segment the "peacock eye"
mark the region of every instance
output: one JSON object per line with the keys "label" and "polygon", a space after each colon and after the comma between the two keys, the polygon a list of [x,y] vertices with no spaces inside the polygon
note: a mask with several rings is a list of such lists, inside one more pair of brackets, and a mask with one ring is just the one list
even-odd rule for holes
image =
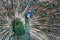
{"label": "peacock eye", "polygon": [[41,14],[39,14],[43,17],[45,17],[47,15],[46,12],[41,12]]}
{"label": "peacock eye", "polygon": [[56,26],[57,29],[56,29],[59,33],[60,31],[60,26]]}
{"label": "peacock eye", "polygon": [[45,2],[39,2],[39,6],[44,7],[45,6]]}
{"label": "peacock eye", "polygon": [[6,16],[9,16],[9,14],[7,13],[3,14]]}
{"label": "peacock eye", "polygon": [[0,20],[0,24],[2,24],[2,20]]}
{"label": "peacock eye", "polygon": [[43,19],[40,19],[39,22],[41,23],[45,23],[47,21]]}
{"label": "peacock eye", "polygon": [[0,27],[0,32],[1,32],[5,29],[3,27]]}
{"label": "peacock eye", "polygon": [[18,13],[22,12],[21,11],[21,9],[18,9]]}
{"label": "peacock eye", "polygon": [[34,15],[35,14],[37,13],[37,9],[35,9],[31,11]]}
{"label": "peacock eye", "polygon": [[10,14],[14,14],[14,10],[9,11],[12,13]]}
{"label": "peacock eye", "polygon": [[9,4],[6,3],[5,6],[7,8],[9,8]]}
{"label": "peacock eye", "polygon": [[0,11],[0,16],[2,13],[2,11]]}
{"label": "peacock eye", "polygon": [[3,40],[5,40],[4,36],[2,39]]}
{"label": "peacock eye", "polygon": [[55,15],[50,15],[49,18],[54,19],[55,17]]}
{"label": "peacock eye", "polygon": [[6,24],[9,23],[5,20],[0,20],[0,24]]}
{"label": "peacock eye", "polygon": [[30,4],[30,6],[32,6],[36,3],[32,0]]}
{"label": "peacock eye", "polygon": [[13,2],[13,6],[16,7],[17,7],[18,4],[15,2]]}
{"label": "peacock eye", "polygon": [[48,6],[48,8],[55,8],[55,4],[50,3]]}
{"label": "peacock eye", "polygon": [[54,26],[53,23],[49,22],[51,23],[48,23],[48,27],[53,27]]}
{"label": "peacock eye", "polygon": [[47,33],[49,31],[46,29],[42,30]]}
{"label": "peacock eye", "polygon": [[60,7],[59,7],[55,10],[60,11]]}
{"label": "peacock eye", "polygon": [[23,1],[22,6],[26,7],[28,5],[26,4],[28,3],[24,2]]}

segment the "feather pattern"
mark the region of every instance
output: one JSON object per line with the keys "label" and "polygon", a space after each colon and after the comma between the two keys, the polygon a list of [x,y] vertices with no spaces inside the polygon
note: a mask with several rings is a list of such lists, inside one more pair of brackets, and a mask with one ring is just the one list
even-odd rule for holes
{"label": "feather pattern", "polygon": [[0,40],[60,40],[60,1],[58,0],[0,0]]}

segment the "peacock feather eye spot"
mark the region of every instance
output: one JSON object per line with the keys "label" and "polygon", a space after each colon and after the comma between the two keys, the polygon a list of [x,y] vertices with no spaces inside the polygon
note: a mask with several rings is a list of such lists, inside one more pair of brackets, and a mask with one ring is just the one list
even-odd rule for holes
{"label": "peacock feather eye spot", "polygon": [[4,36],[2,39],[3,40],[5,40]]}
{"label": "peacock feather eye spot", "polygon": [[45,2],[39,2],[39,6],[44,7],[45,6]]}
{"label": "peacock feather eye spot", "polygon": [[50,15],[49,18],[54,19],[55,17],[55,15]]}
{"label": "peacock feather eye spot", "polygon": [[40,19],[39,22],[41,23],[45,23],[47,21],[43,19]]}
{"label": "peacock feather eye spot", "polygon": [[14,10],[9,11],[11,12],[12,15],[14,12]]}
{"label": "peacock feather eye spot", "polygon": [[37,0],[31,0],[36,3],[37,2],[39,1]]}
{"label": "peacock feather eye spot", "polygon": [[0,32],[4,31],[3,30],[2,26],[1,28],[0,26]]}
{"label": "peacock feather eye spot", "polygon": [[51,3],[48,5],[48,8],[55,8],[55,4]]}
{"label": "peacock feather eye spot", "polygon": [[32,6],[36,3],[32,0],[30,4],[30,6]]}
{"label": "peacock feather eye spot", "polygon": [[53,23],[49,22],[51,23],[48,23],[48,27],[53,27],[54,26]]}
{"label": "peacock feather eye spot", "polygon": [[21,11],[21,9],[18,9],[19,14]]}
{"label": "peacock feather eye spot", "polygon": [[24,9],[27,5],[27,3],[25,2],[24,3],[23,1],[22,6]]}
{"label": "peacock feather eye spot", "polygon": [[2,11],[0,11],[0,16],[2,13]]}
{"label": "peacock feather eye spot", "polygon": [[34,14],[38,13],[37,12],[37,9],[33,9],[31,12]]}
{"label": "peacock feather eye spot", "polygon": [[46,29],[42,30],[47,33],[49,31]]}
{"label": "peacock feather eye spot", "polygon": [[0,24],[4,24],[4,21],[2,20],[0,20]]}
{"label": "peacock feather eye spot", "polygon": [[59,7],[55,10],[60,11],[60,7]]}
{"label": "peacock feather eye spot", "polygon": [[18,4],[15,2],[13,2],[13,6],[16,7],[17,7]]}
{"label": "peacock feather eye spot", "polygon": [[60,26],[56,26],[57,29],[56,29],[59,33],[60,31]]}
{"label": "peacock feather eye spot", "polygon": [[5,4],[5,7],[8,8],[9,6],[9,4]]}
{"label": "peacock feather eye spot", "polygon": [[9,16],[9,13],[6,13],[3,15],[8,16]]}
{"label": "peacock feather eye spot", "polygon": [[45,17],[47,15],[46,12],[42,12],[39,14],[43,17]]}

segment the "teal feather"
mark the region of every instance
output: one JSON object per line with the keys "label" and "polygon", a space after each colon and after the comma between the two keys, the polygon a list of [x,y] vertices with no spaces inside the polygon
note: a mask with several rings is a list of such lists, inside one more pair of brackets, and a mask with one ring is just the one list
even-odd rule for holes
{"label": "teal feather", "polygon": [[14,31],[17,36],[20,35],[21,36],[25,33],[23,24],[22,23],[20,20],[21,19],[17,19],[11,24],[13,25],[13,29]]}

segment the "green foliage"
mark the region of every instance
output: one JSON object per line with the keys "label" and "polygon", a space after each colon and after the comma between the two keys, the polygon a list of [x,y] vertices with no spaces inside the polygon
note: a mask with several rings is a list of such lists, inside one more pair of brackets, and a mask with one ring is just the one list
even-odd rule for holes
{"label": "green foliage", "polygon": [[14,20],[13,24],[12,22],[14,33],[15,31],[16,35],[23,35],[25,32],[24,27],[21,21],[19,20],[21,19],[16,18],[18,19]]}

